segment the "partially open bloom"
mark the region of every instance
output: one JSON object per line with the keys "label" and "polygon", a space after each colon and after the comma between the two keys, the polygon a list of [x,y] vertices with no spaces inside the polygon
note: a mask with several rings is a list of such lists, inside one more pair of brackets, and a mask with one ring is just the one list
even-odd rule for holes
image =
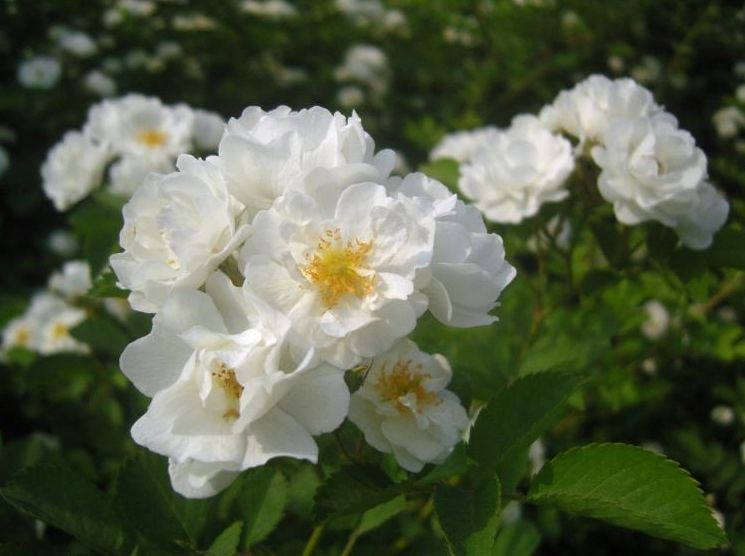
{"label": "partially open bloom", "polygon": [[60,294],[67,299],[73,299],[85,295],[92,285],[90,269],[89,264],[85,261],[76,260],[65,263],[61,270],[53,273],[50,277],[48,285],[49,289]]}
{"label": "partially open bloom", "polygon": [[363,431],[367,443],[380,451],[393,454],[400,465],[409,471],[417,472],[427,463],[439,463],[448,456],[469,425],[469,419],[457,396],[445,389],[451,378],[451,369],[446,359],[439,355],[430,355],[420,351],[411,340],[401,340],[388,352],[375,358],[360,389],[354,393],[350,404],[349,419]]}
{"label": "partially open bloom", "polygon": [[563,186],[566,179],[574,168],[574,160],[570,143],[562,137],[551,133],[535,116],[521,115],[514,119],[510,128],[496,135],[491,145],[476,152],[469,162],[462,166],[459,186],[465,195],[474,200],[476,207],[483,212],[487,219],[502,223],[519,223],[523,218],[535,215],[543,203],[562,200],[569,194]]}
{"label": "partially open bloom", "polygon": [[249,229],[241,220],[243,206],[230,195],[220,172],[208,162],[184,155],[177,160],[178,171],[165,175],[152,175],[123,208],[124,226],[120,234],[120,243],[125,252],[111,256],[111,265],[122,285],[131,290],[130,302],[135,310],[155,312],[173,287],[183,286],[196,288],[203,284],[209,274],[243,242]]}
{"label": "partially open bloom", "polygon": [[253,217],[259,210],[269,208],[276,199],[287,191],[305,191],[309,182],[316,180],[328,181],[330,175],[339,184],[347,185],[363,181],[373,181],[379,183],[389,175],[395,162],[395,154],[387,149],[376,154],[373,140],[364,130],[357,115],[348,118],[320,107],[295,111],[283,106],[267,112],[256,106],[245,109],[239,119],[231,119],[219,146],[219,164],[225,176],[231,193],[247,207],[249,217]]}
{"label": "partially open bloom", "polygon": [[496,142],[500,132],[498,128],[491,126],[471,130],[455,132],[444,136],[442,140],[433,148],[430,154],[430,159],[434,160],[445,158],[449,158],[462,163],[468,161],[479,151],[492,145]]}
{"label": "partially open bloom", "polygon": [[374,356],[391,346],[394,341],[412,331],[418,317],[426,310],[427,301],[414,282],[418,271],[431,263],[435,224],[432,205],[401,195],[389,196],[384,186],[371,183],[358,183],[337,193],[335,183],[320,190],[315,196],[293,191],[288,192],[270,209],[259,213],[252,224],[254,232],[243,248],[241,258],[248,288],[290,317],[293,324],[291,341],[306,349],[314,345],[325,361],[348,369],[364,358]]}
{"label": "partially open bloom", "polygon": [[422,291],[429,298],[428,310],[440,321],[451,326],[466,327],[487,325],[498,319],[489,314],[502,291],[514,278],[515,270],[506,260],[502,240],[498,234],[488,234],[481,214],[475,207],[466,205],[447,189],[443,184],[420,173],[414,173],[405,177],[395,190],[413,198],[422,198],[433,203],[436,224],[431,265],[420,274],[428,276],[428,281]]}
{"label": "partially open bloom", "polygon": [[315,365],[312,349],[300,360],[293,358],[283,342],[290,323],[256,298],[247,297],[219,272],[213,275],[206,287],[207,293],[191,290],[175,290],[155,317],[151,334],[130,344],[120,357],[122,370],[144,394],[153,397],[146,414],[133,425],[132,434],[136,442],[169,457],[169,471],[174,489],[186,496],[199,498],[213,495],[228,485],[239,471],[266,463],[269,459],[284,456],[316,461],[318,449],[312,436],[333,430],[341,423],[347,412],[349,397],[342,370],[326,365]]}
{"label": "partially open bloom", "polygon": [[[703,186],[707,168],[706,157],[689,133],[678,128],[676,119],[668,113],[662,113],[650,118],[639,118],[631,120],[619,120],[613,123],[606,134],[604,145],[593,147],[592,157],[602,170],[597,182],[601,195],[613,205],[616,216],[622,223],[632,225],[655,219],[665,225],[681,230],[680,239],[691,248],[705,248],[711,243],[712,235],[723,224],[727,214],[726,203],[711,186]],[[706,208],[716,208],[712,212]]]}

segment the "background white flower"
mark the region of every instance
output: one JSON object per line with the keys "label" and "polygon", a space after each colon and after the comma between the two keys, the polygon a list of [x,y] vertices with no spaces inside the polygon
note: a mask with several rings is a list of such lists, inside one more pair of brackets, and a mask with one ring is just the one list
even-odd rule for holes
{"label": "background white flower", "polygon": [[466,196],[474,200],[476,206],[489,220],[502,223],[518,223],[524,218],[535,215],[543,203],[563,200],[569,192],[562,186],[574,167],[574,160],[570,143],[564,138],[550,132],[535,116],[521,115],[514,119],[510,128],[496,135],[490,145],[476,152],[468,163],[462,165],[459,186]]}
{"label": "background white flower", "polygon": [[434,160],[442,158],[450,158],[462,163],[470,160],[478,151],[491,146],[496,142],[500,132],[498,128],[491,126],[465,131],[461,131],[445,135],[441,141],[434,147],[430,153],[430,159]]}
{"label": "background white flower", "polygon": [[57,59],[47,56],[38,56],[22,62],[18,68],[18,80],[24,87],[35,89],[51,89],[58,81],[61,75],[61,65]]}
{"label": "background white flower", "polygon": [[427,463],[439,463],[447,457],[469,426],[469,419],[457,396],[445,389],[451,378],[452,373],[446,359],[439,355],[430,355],[420,351],[414,343],[407,339],[399,342],[388,352],[374,359],[362,386],[351,397],[349,419],[363,431],[367,443],[380,451],[393,454],[400,465],[409,471],[418,472]]}
{"label": "background white flower", "polygon": [[65,263],[60,271],[55,272],[49,277],[48,286],[50,290],[60,294],[67,299],[73,299],[85,295],[92,286],[92,282],[90,268],[86,261],[74,260]]}

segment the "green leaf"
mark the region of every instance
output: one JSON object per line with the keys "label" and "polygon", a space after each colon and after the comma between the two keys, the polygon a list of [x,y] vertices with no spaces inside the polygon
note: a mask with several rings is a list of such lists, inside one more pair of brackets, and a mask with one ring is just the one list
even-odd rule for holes
{"label": "green leaf", "polygon": [[434,495],[435,509],[452,554],[458,555],[462,554],[477,556],[490,553],[493,545],[498,525],[501,508],[501,495],[498,477],[494,476],[483,480],[471,489],[442,485],[436,487]]}
{"label": "green leaf", "polygon": [[94,280],[91,288],[87,293],[88,296],[99,298],[108,298],[112,297],[117,298],[126,298],[129,292],[127,290],[119,288],[116,284],[116,277],[112,271],[107,268],[99,275]]}
{"label": "green leaf", "polygon": [[438,180],[452,190],[456,190],[459,176],[459,165],[457,161],[450,159],[439,159],[434,161],[422,164],[418,169],[429,176]]}
{"label": "green leaf", "polygon": [[375,466],[348,466],[334,473],[318,488],[315,499],[315,510],[316,519],[320,521],[328,517],[359,513],[375,507],[397,496],[405,491],[408,483],[394,484]]}
{"label": "green leaf", "polygon": [[356,534],[359,535],[372,530],[382,525],[387,521],[401,512],[405,509],[405,497],[401,495],[376,507],[366,511],[363,515],[359,524],[356,529]]}
{"label": "green leaf", "polygon": [[208,550],[209,556],[233,556],[237,554],[243,525],[243,521],[236,521],[229,526],[223,531],[220,534],[211,545]]}
{"label": "green leaf", "polygon": [[18,475],[0,491],[7,502],[16,508],[26,512],[38,519],[65,531],[91,548],[110,554],[123,553],[124,533],[109,496],[99,490],[90,482],[79,474],[66,467],[43,465],[30,468]]}
{"label": "green leaf", "polygon": [[109,197],[91,198],[83,202],[79,207],[75,208],[70,217],[70,222],[76,235],[82,239],[84,255],[91,267],[91,273],[95,276],[106,263],[110,255],[117,249],[119,232],[123,222],[121,207],[109,201]]}
{"label": "green leaf", "polygon": [[129,338],[120,325],[111,317],[101,315],[88,318],[70,330],[70,334],[75,338],[87,344],[96,352],[109,355],[116,359],[118,357],[129,342]]}
{"label": "green leaf", "polygon": [[650,535],[678,542],[699,549],[711,549],[726,543],[726,536],[713,517],[695,480],[676,463],[662,456],[635,446],[619,444],[593,444],[566,451],[548,462],[536,476],[528,494],[528,499],[536,504],[552,506],[577,514],[603,520],[616,525],[644,532]]}
{"label": "green leaf", "polygon": [[277,525],[281,519],[288,499],[287,482],[283,475],[278,471],[269,467],[260,467],[249,471],[242,477],[243,482],[238,499],[245,525],[243,546],[247,548],[265,538]]}
{"label": "green leaf", "polygon": [[708,259],[711,265],[719,267],[727,267],[741,270],[745,270],[745,251],[742,247],[745,243],[745,230],[735,230],[730,228],[719,232],[715,234],[713,244],[706,253]]}
{"label": "green leaf", "polygon": [[571,394],[578,388],[582,381],[579,376],[560,373],[538,373],[517,379],[512,385],[500,390],[480,414],[470,436],[469,451],[472,457],[488,469],[499,470],[502,464],[509,461],[517,454],[524,452],[556,418]]}
{"label": "green leaf", "polygon": [[469,466],[469,461],[466,452],[465,446],[459,442],[449,456],[440,464],[436,466],[417,481],[417,484],[424,485],[438,482],[449,477],[466,472]]}
{"label": "green leaf", "polygon": [[204,500],[188,500],[173,492],[166,468],[166,458],[145,452],[143,452],[125,463],[119,474],[116,484],[116,493],[117,501],[124,519],[146,539],[155,545],[173,550],[196,546],[197,540],[205,521],[209,502]]}
{"label": "green leaf", "polygon": [[521,520],[506,526],[500,530],[491,554],[493,556],[532,556],[540,544],[540,534],[537,528],[529,522]]}

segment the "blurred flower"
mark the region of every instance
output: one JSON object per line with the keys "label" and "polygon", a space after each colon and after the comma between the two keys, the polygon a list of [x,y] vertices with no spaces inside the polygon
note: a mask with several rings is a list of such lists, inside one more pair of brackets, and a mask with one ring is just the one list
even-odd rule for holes
{"label": "blurred flower", "polygon": [[649,300],[644,305],[644,310],[647,318],[641,326],[642,334],[649,339],[656,340],[664,336],[667,332],[670,322],[670,316],[668,311],[664,305],[658,300]]}
{"label": "blurred flower", "polygon": [[382,94],[388,87],[388,61],[383,51],[374,45],[357,44],[349,48],[345,54],[343,63],[335,69],[335,78],[339,81],[355,81],[369,86],[371,90],[377,94]]}
{"label": "blurred flower", "polygon": [[171,21],[171,24],[175,30],[182,31],[210,31],[215,29],[219,26],[216,21],[210,17],[203,14],[180,14],[174,16]]}
{"label": "blurred flower", "polygon": [[363,103],[365,99],[364,93],[360,87],[353,85],[348,85],[343,87],[338,91],[337,98],[340,105],[348,109],[357,107]]}
{"label": "blurred flower", "polygon": [[62,140],[52,148],[42,166],[41,171],[44,192],[53,202],[56,209],[61,211],[65,210],[83,198],[100,185],[105,166],[110,158],[110,151],[105,143],[95,142],[84,134],[76,131],[71,131],[66,133]]}
{"label": "blurred flower", "polygon": [[745,441],[743,441],[740,446],[740,457],[744,465],[745,463]]}
{"label": "blurred flower", "polygon": [[724,426],[728,426],[733,424],[735,419],[735,414],[732,407],[724,405],[720,405],[713,408],[710,414],[712,421],[719,425]]}
{"label": "blurred flower", "polygon": [[48,281],[48,287],[50,291],[57,293],[69,300],[85,295],[92,286],[91,274],[89,265],[86,261],[78,260],[73,260],[65,263],[60,271],[53,272]]}
{"label": "blurred flower", "polygon": [[737,88],[735,92],[735,96],[738,101],[741,102],[745,103],[745,84],[740,84]]}
{"label": "blurred flower", "polygon": [[172,41],[166,41],[159,43],[156,49],[155,55],[159,58],[163,60],[168,60],[178,58],[184,55],[183,49],[179,43]]}
{"label": "blurred flower", "polygon": [[656,57],[650,56],[644,56],[640,64],[632,68],[630,72],[632,78],[641,83],[651,83],[655,81],[659,78],[662,68],[660,61]]}
{"label": "blurred flower", "polygon": [[52,231],[47,240],[47,244],[51,252],[61,257],[69,257],[78,249],[78,243],[76,237],[70,231],[63,229]]}
{"label": "blurred flower", "polygon": [[10,160],[7,151],[0,145],[0,178],[4,175],[8,169],[10,165]]}
{"label": "blurred flower", "polygon": [[658,364],[656,358],[651,357],[644,359],[641,363],[641,368],[644,373],[651,376],[656,375],[658,371]]}
{"label": "blurred flower", "polygon": [[98,50],[97,45],[89,35],[80,31],[74,31],[63,28],[59,33],[56,39],[58,45],[62,50],[79,57],[89,57],[95,54]]}
{"label": "blurred flower", "polygon": [[528,457],[531,467],[531,474],[534,475],[539,472],[545,463],[545,447],[541,439],[539,438],[530,445],[528,453]]}
{"label": "blurred flower", "polygon": [[622,57],[614,55],[608,57],[607,62],[609,69],[615,73],[619,73],[623,71],[625,67],[625,63]]}
{"label": "blurred flower", "polygon": [[571,144],[561,136],[555,135],[545,128],[538,118],[530,115],[521,115],[514,118],[510,128],[499,133],[492,145],[476,152],[468,163],[462,165],[459,186],[464,195],[474,200],[476,206],[491,221],[503,223],[516,223],[536,214],[543,203],[559,201],[569,195],[563,184],[575,166]]}
{"label": "blurred flower", "polygon": [[38,56],[22,62],[18,68],[18,80],[24,87],[35,89],[51,89],[57,82],[61,75],[61,67],[59,61],[54,58],[47,56]]}
{"label": "blurred flower", "polygon": [[444,158],[449,158],[457,161],[463,163],[471,160],[475,153],[495,143],[500,134],[500,130],[492,126],[464,131],[460,131],[445,135],[438,144],[434,147],[430,153],[430,159],[433,160]]}
{"label": "blurred flower", "polygon": [[226,128],[226,123],[223,117],[216,113],[199,109],[195,109],[192,133],[195,145],[198,149],[208,152],[216,152],[221,138]]}
{"label": "blurred flower", "polygon": [[736,136],[741,128],[745,128],[745,115],[737,106],[729,106],[720,109],[714,113],[712,120],[716,129],[718,136],[725,139],[728,139]]}
{"label": "blurred flower", "polygon": [[664,450],[663,446],[659,442],[653,441],[646,441],[641,444],[642,448],[649,451],[660,455],[664,455]]}
{"label": "blurred flower", "polygon": [[93,70],[84,75],[83,81],[84,87],[90,92],[102,97],[108,97],[116,94],[116,84],[114,80],[104,73],[98,70]]}
{"label": "blurred flower", "polygon": [[440,354],[430,355],[420,351],[414,343],[407,339],[399,342],[387,352],[374,359],[361,388],[354,393],[350,404],[349,419],[362,430],[367,442],[376,449],[386,453],[392,453],[403,468],[413,472],[419,472],[426,463],[441,463],[461,439],[469,424],[469,419],[457,396],[445,388],[450,381],[452,374],[449,363]]}
{"label": "blurred flower", "polygon": [[245,12],[257,16],[278,19],[292,17],[296,15],[297,11],[293,5],[283,0],[243,0],[240,5],[240,9]]}

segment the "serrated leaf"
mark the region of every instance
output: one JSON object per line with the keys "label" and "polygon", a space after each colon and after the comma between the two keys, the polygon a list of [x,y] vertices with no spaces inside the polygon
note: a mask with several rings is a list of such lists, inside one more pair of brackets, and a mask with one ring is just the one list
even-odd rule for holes
{"label": "serrated leaf", "polygon": [[502,528],[499,532],[490,556],[533,556],[540,543],[540,534],[537,528],[529,522],[521,520],[506,526]]}
{"label": "serrated leaf", "polygon": [[468,470],[469,464],[465,446],[460,442],[455,447],[451,454],[441,463],[436,466],[417,481],[417,484],[423,485],[435,483],[454,475],[463,473]]}
{"label": "serrated leaf", "polygon": [[314,512],[318,521],[322,520],[328,517],[360,513],[379,505],[395,497],[404,492],[408,484],[393,483],[377,467],[361,466],[348,466],[331,475],[318,489],[315,498]]}
{"label": "serrated leaf", "polygon": [[712,549],[727,542],[726,536],[713,517],[695,480],[676,463],[658,454],[633,446],[621,444],[593,444],[564,452],[548,462],[534,478],[527,499],[537,504],[556,507],[576,514],[603,520],[616,525],[644,532],[650,535],[678,542],[699,549]]}
{"label": "serrated leaf", "polygon": [[381,526],[387,521],[394,517],[405,509],[405,496],[400,495],[376,507],[366,511],[363,515],[359,524],[356,529],[357,536]]}
{"label": "serrated leaf", "polygon": [[469,454],[484,467],[494,470],[499,470],[501,465],[527,449],[552,422],[563,408],[570,395],[578,388],[582,381],[579,376],[560,373],[539,373],[517,379],[512,385],[500,390],[480,414],[470,435]]}
{"label": "serrated leaf", "polygon": [[442,485],[436,487],[434,495],[435,509],[452,554],[477,556],[490,553],[493,545],[497,530],[501,508],[501,495],[499,481],[496,476],[485,479],[472,488],[465,488]]}
{"label": "serrated leaf", "polygon": [[247,548],[265,538],[274,529],[281,519],[288,499],[287,482],[283,475],[278,471],[269,467],[260,467],[247,472],[243,478],[243,484],[238,499],[245,525],[243,546]]}
{"label": "serrated leaf", "polygon": [[165,458],[145,452],[127,461],[119,473],[116,484],[116,498],[124,519],[146,539],[155,545],[172,549],[194,547],[205,521],[209,502],[205,500],[188,500],[175,493],[172,489],[166,468],[167,464]]}
{"label": "serrated leaf", "polygon": [[243,521],[236,521],[222,531],[208,549],[209,556],[233,556],[238,553],[238,548],[243,527]]}
{"label": "serrated leaf", "polygon": [[66,467],[42,465],[30,468],[18,475],[0,491],[7,502],[16,508],[30,514],[40,520],[65,531],[90,547],[108,554],[118,554],[123,552],[124,533],[109,496],[99,490],[90,482],[79,474]]}

